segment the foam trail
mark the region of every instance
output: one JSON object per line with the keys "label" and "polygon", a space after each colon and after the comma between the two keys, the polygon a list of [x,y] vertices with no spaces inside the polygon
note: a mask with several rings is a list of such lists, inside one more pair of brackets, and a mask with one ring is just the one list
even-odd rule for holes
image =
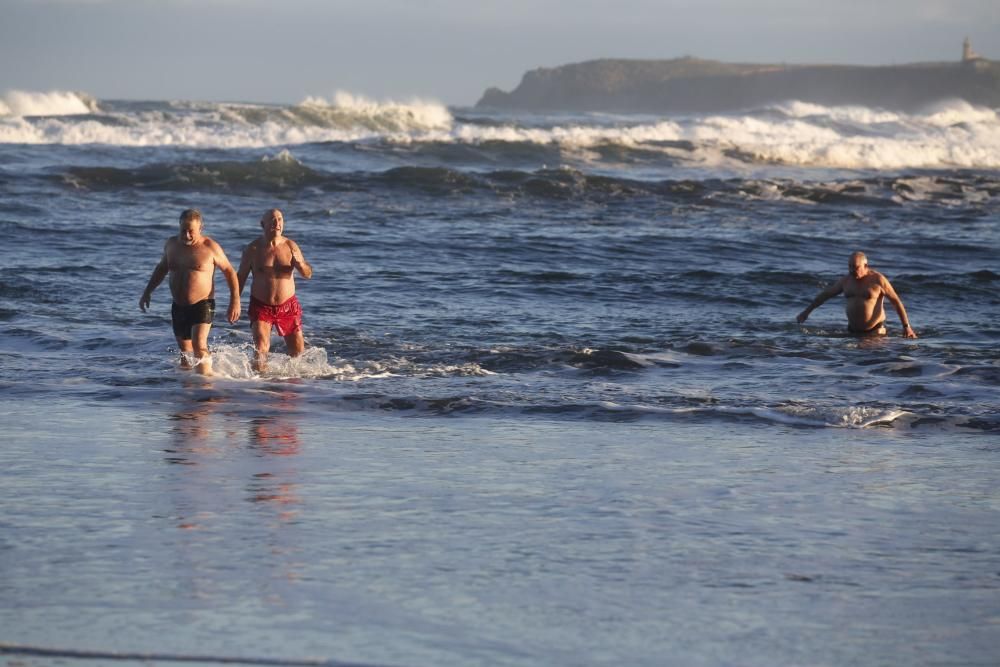
{"label": "foam trail", "polygon": [[368,377],[367,374],[359,372],[350,364],[345,362],[330,364],[326,350],[320,347],[307,347],[301,356],[294,358],[279,352],[269,353],[267,368],[262,373],[254,370],[252,361],[254,352],[250,346],[221,345],[214,348],[212,354],[213,373],[215,377],[237,380],[250,380],[265,379],[270,380],[323,378],[344,381],[354,381]]}
{"label": "foam trail", "polygon": [[880,408],[860,406],[841,408],[822,408],[800,405],[787,405],[777,408],[758,408],[751,411],[756,416],[781,423],[846,428],[866,428],[891,424],[897,419],[907,414],[906,411],[896,408]]}

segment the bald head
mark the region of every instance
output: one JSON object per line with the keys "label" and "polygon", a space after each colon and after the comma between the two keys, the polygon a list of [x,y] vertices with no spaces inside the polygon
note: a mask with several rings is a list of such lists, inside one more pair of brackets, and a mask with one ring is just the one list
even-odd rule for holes
{"label": "bald head", "polygon": [[862,279],[868,272],[868,261],[864,252],[856,251],[850,256],[849,263],[849,273],[856,279]]}

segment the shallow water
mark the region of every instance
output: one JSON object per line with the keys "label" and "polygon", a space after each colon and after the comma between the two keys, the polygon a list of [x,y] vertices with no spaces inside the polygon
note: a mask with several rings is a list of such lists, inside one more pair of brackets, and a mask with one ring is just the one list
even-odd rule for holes
{"label": "shallow water", "polygon": [[87,649],[298,658],[312,656],[377,664],[873,664],[987,664],[996,647],[999,581],[995,524],[999,504],[992,478],[980,471],[992,465],[999,448],[972,433],[943,442],[929,432],[899,434],[893,429],[842,431],[748,424],[721,429],[711,424],[424,417],[375,419],[363,412],[323,415],[307,407],[307,388],[278,382],[247,388],[192,380],[144,406],[66,407],[55,417],[50,402],[27,401],[6,418],[3,586],[5,640]]}
{"label": "shallow water", "polygon": [[[785,107],[726,117],[659,119],[598,116],[515,117],[430,107],[358,109],[97,101],[82,114],[0,118],[0,229],[9,241],[0,257],[0,418],[5,434],[0,463],[0,642],[130,653],[326,659],[390,665],[677,664],[694,665],[991,664],[1000,650],[1000,540],[996,537],[1000,318],[997,166],[967,145],[990,146],[1000,124],[994,111],[956,107],[893,119],[873,110]],[[235,262],[264,209],[278,205],[317,275],[299,283],[308,353],[290,361],[279,343],[267,374],[251,372],[249,325],[216,321],[211,339],[216,377],[209,380],[178,370],[165,285],[155,291],[151,313],[139,313],[138,297],[182,208],[201,207],[208,232]],[[794,317],[860,247],[895,285],[921,338],[905,341],[890,309],[890,337],[864,341],[845,335],[841,302],[829,302],[800,327]],[[70,658],[4,657],[33,664],[63,664]],[[832,132],[854,153],[813,141]],[[220,314],[229,299],[218,280]]]}

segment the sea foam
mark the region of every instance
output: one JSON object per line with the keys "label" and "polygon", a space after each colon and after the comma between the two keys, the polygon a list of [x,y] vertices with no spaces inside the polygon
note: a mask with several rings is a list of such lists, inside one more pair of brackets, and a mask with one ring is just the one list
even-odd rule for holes
{"label": "sea foam", "polygon": [[253,351],[247,346],[222,345],[216,347],[212,355],[213,372],[218,378],[239,380],[328,378],[345,381],[357,380],[367,376],[358,372],[351,364],[343,362],[330,363],[326,352],[323,348],[309,347],[298,357],[290,357],[286,354],[275,352],[269,355],[267,369],[260,373],[253,368]]}

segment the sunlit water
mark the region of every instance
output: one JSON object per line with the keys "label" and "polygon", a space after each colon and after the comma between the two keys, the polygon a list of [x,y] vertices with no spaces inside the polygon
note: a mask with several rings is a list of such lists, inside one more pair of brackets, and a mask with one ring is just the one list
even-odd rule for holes
{"label": "sunlit water", "polygon": [[[957,105],[910,117],[799,105],[715,118],[515,117],[429,107],[270,107],[97,101],[82,114],[0,118],[0,228],[8,242],[0,258],[0,374],[4,439],[0,454],[0,642],[65,649],[287,659],[316,658],[386,665],[692,665],[993,664],[1000,651],[1000,495],[997,491],[1000,315],[997,166],[967,145],[987,146],[1000,125],[995,112]],[[208,232],[236,262],[265,208],[278,205],[317,275],[297,285],[305,313],[306,355],[290,360],[279,343],[266,374],[252,372],[249,324],[221,321],[229,298],[220,279],[211,380],[178,369],[165,284],[142,315],[137,299],[182,208],[201,208]],[[843,270],[854,249],[863,249],[900,292],[920,339],[904,340],[891,310],[889,338],[862,341],[845,335],[841,302],[830,302],[799,327],[794,315]],[[841,140],[825,147],[815,138],[832,132]],[[62,662],[21,656],[24,665]]]}

